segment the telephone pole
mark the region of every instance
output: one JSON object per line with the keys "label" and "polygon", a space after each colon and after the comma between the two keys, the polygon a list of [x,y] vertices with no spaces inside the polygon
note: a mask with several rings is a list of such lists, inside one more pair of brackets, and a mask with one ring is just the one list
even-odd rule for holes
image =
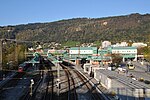
{"label": "telephone pole", "polygon": [[2,70],[2,52],[3,44],[3,40],[1,38],[0,43],[0,70]]}
{"label": "telephone pole", "polygon": [[15,63],[18,67],[18,46],[16,41],[15,44]]}

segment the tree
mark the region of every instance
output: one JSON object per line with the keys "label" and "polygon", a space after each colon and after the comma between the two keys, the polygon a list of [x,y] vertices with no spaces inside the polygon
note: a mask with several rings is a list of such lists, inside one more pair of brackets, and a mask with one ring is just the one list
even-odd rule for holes
{"label": "tree", "polygon": [[144,58],[148,60],[149,62],[150,60],[150,48],[148,47],[143,47],[142,51],[144,55]]}
{"label": "tree", "polygon": [[117,65],[115,66],[118,66],[122,61],[123,57],[119,54],[113,54],[111,55],[112,59],[112,63]]}

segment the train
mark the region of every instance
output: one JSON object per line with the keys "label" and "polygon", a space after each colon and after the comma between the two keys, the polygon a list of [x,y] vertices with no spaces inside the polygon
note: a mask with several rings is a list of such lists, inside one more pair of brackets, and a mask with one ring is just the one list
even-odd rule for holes
{"label": "train", "polygon": [[30,65],[31,64],[27,63],[23,62],[25,63],[20,64],[18,70],[18,72],[23,72],[27,70],[30,66]]}
{"label": "train", "polygon": [[33,54],[34,58],[31,59],[31,60],[23,62],[23,63],[19,65],[18,72],[22,72],[27,70],[28,68],[32,66],[33,67],[36,63],[40,63],[42,61],[39,61],[43,59],[42,58],[40,54],[36,53]]}

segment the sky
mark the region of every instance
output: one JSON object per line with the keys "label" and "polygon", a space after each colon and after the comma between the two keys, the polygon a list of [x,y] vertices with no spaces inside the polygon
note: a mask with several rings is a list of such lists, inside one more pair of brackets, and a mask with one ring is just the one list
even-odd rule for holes
{"label": "sky", "polygon": [[89,18],[99,18],[113,16],[127,15],[132,13],[149,14],[150,12],[150,0],[0,0],[0,26],[15,25],[33,23],[38,23],[51,22],[65,19],[78,18],[86,17]]}

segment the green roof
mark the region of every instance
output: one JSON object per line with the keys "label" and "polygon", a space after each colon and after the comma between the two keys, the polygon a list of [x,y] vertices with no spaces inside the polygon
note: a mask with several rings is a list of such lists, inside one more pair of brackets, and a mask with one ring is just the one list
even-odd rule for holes
{"label": "green roof", "polygon": [[97,50],[97,47],[71,47],[70,50]]}
{"label": "green roof", "polygon": [[138,49],[135,47],[112,47],[112,49]]}

